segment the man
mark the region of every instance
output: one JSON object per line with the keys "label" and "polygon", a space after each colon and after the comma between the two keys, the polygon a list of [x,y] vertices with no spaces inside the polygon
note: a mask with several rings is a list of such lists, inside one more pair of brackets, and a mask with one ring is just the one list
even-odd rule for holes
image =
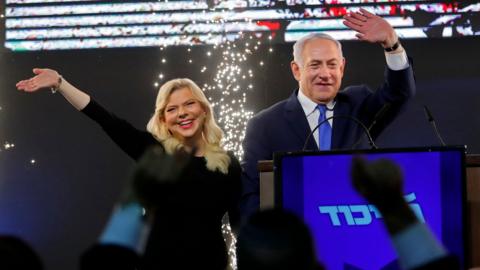
{"label": "man", "polygon": [[[313,150],[350,149],[365,133],[354,120],[346,119],[345,116],[354,117],[368,127],[376,122],[371,128],[371,133],[375,138],[399,112],[401,108],[414,94],[415,88],[412,68],[394,30],[386,20],[363,9],[344,16],[346,26],[358,32],[356,36],[361,40],[380,44],[385,50],[386,61],[388,67],[385,74],[385,82],[375,93],[365,86],[350,86],[339,92],[345,66],[340,43],[328,35],[322,34],[312,34],[302,38],[294,44],[294,58],[291,64],[292,72],[300,87],[288,98],[259,113],[249,121],[243,146],[245,153],[242,163],[243,171],[243,192],[241,204],[242,215],[244,219],[259,208],[259,182],[257,164],[258,160],[269,160],[273,158],[273,153],[279,151],[301,151],[306,142],[306,149]],[[308,135],[321,121],[325,121],[313,134],[313,139],[307,140]],[[375,119],[379,111],[385,111],[379,119]],[[337,118],[325,120],[332,116]]]}

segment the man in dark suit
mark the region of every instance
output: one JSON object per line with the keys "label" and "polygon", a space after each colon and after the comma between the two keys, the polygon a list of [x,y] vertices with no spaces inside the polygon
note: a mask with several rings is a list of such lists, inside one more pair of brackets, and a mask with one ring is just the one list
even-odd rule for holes
{"label": "man in dark suit", "polygon": [[308,135],[321,121],[325,121],[306,144],[306,149],[313,150],[350,149],[364,132],[359,125],[352,120],[341,118],[343,116],[352,116],[368,127],[372,124],[378,112],[387,107],[384,114],[370,130],[374,138],[393,120],[407,101],[414,95],[415,89],[413,73],[405,51],[402,47],[394,30],[386,20],[363,9],[344,16],[346,26],[358,32],[357,37],[361,40],[379,44],[384,48],[387,65],[384,84],[375,92],[364,85],[358,86],[350,86],[339,92],[345,65],[340,43],[330,36],[323,34],[310,34],[298,40],[294,45],[293,52],[294,58],[291,64],[292,72],[300,87],[288,98],[259,113],[249,121],[243,145],[245,154],[242,161],[243,173],[243,194],[240,208],[244,219],[259,208],[259,182],[257,164],[258,160],[270,160],[276,151],[302,151]]}

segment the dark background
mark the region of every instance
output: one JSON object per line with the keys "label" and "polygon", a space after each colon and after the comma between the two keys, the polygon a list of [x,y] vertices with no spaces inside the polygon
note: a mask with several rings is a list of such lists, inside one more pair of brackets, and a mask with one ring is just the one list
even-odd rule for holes
{"label": "dark background", "polygon": [[[189,55],[184,46],[161,51],[157,48],[13,53],[4,49],[0,50],[0,143],[7,141],[15,144],[15,148],[0,151],[0,232],[18,235],[29,241],[45,260],[48,269],[73,269],[77,267],[79,254],[97,240],[108,217],[114,202],[120,198],[132,161],[110,141],[96,124],[70,106],[60,94],[53,95],[48,91],[32,94],[17,92],[14,85],[17,81],[31,76],[32,67],[49,67],[57,70],[72,83],[90,94],[113,112],[129,121],[139,128],[144,128],[153,110],[157,89],[153,85],[161,71],[167,80],[176,77],[189,77],[201,84],[211,81],[213,74],[198,72],[204,64],[213,72],[219,58],[206,58],[204,53],[212,47],[194,47]],[[422,105],[428,105],[435,117],[440,130],[448,145],[466,144],[470,153],[480,153],[480,59],[479,55],[480,39],[475,38],[426,40],[403,40],[404,46],[413,59],[417,83],[417,95],[406,111],[383,134],[376,143],[381,147],[393,147],[438,145],[438,141],[424,115]],[[290,73],[291,44],[273,46],[274,52],[269,54],[267,45],[247,57],[254,71],[253,90],[248,93],[248,108],[256,112],[290,95],[297,85]],[[347,65],[343,85],[366,83],[374,88],[382,82],[385,62],[382,50],[378,45],[349,41],[343,43]],[[266,63],[262,68],[257,63],[262,60]],[[160,63],[163,57],[167,58],[167,64]],[[187,64],[189,58],[195,59],[193,64]],[[36,160],[35,164],[29,163],[32,158]]]}

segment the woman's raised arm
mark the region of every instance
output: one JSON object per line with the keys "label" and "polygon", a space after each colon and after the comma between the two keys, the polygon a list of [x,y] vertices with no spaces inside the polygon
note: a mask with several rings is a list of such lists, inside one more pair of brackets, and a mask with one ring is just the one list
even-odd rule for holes
{"label": "woman's raised arm", "polygon": [[57,71],[51,69],[35,68],[34,67],[33,72],[35,76],[29,79],[19,81],[16,85],[17,89],[21,91],[30,92],[35,92],[44,89],[49,89],[55,92],[57,91],[61,93],[69,103],[70,103],[78,110],[83,110],[90,101],[90,96],[84,92],[78,89],[63,78]]}

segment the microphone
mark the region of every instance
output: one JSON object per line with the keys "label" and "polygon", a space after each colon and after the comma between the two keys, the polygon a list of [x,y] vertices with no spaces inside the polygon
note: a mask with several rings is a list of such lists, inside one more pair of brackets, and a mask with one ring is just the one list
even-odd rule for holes
{"label": "microphone", "polygon": [[[387,103],[382,106],[382,107],[376,114],[373,119],[372,123],[370,124],[368,128],[368,132],[370,133],[371,129],[375,126],[378,121],[379,120],[383,118],[388,110],[391,108],[391,104],[389,103]],[[362,138],[361,137],[352,145],[351,149],[355,149],[356,146],[360,143]]]}
{"label": "microphone", "polygon": [[440,142],[442,146],[446,146],[446,145],[439,132],[435,121],[431,112],[425,104],[424,107],[424,111],[427,119],[431,124],[437,137]]}
{"label": "microphone", "polygon": [[376,149],[378,148],[375,144],[368,129],[361,121],[354,117],[347,115],[335,115],[328,117],[319,123],[308,135],[304,144],[304,146],[301,151],[305,151],[310,138],[317,129],[323,124],[327,122],[331,119],[338,119],[336,118],[343,119],[348,119],[353,121],[362,127],[362,128],[367,136],[367,137],[372,148],[372,149]]}

